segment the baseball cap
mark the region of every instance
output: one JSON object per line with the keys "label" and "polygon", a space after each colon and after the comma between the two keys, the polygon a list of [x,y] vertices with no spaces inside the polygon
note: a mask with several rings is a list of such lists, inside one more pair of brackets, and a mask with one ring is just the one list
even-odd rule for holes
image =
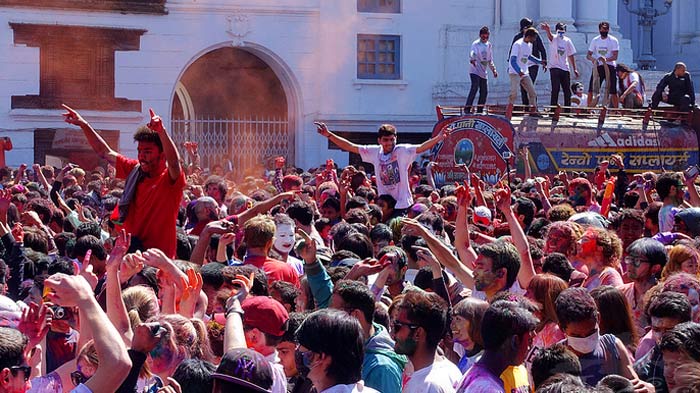
{"label": "baseball cap", "polygon": [[245,299],[241,305],[244,312],[244,317],[243,319],[244,325],[254,328],[256,328],[264,333],[279,337],[284,335],[289,317],[288,312],[282,304],[273,298],[265,296],[255,296]]}
{"label": "baseball cap", "polygon": [[473,220],[474,224],[478,225],[487,226],[491,225],[492,216],[491,212],[487,207],[483,206],[477,206],[474,210]]}
{"label": "baseball cap", "polygon": [[555,31],[566,31],[566,24],[562,22],[558,22],[555,27]]}
{"label": "baseball cap", "polygon": [[222,358],[220,363],[215,372],[210,376],[216,381],[221,381],[226,383],[225,389],[232,385],[245,388],[250,391],[261,392],[271,392],[273,381],[272,367],[268,361],[260,354],[248,348],[238,348],[226,352]]}

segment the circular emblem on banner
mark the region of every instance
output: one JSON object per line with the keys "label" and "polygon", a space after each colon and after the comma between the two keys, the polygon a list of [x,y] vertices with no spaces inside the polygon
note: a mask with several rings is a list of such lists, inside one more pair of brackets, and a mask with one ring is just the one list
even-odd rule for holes
{"label": "circular emblem on banner", "polygon": [[536,161],[537,168],[541,170],[545,170],[549,168],[549,157],[545,154],[539,154]]}
{"label": "circular emblem on banner", "polygon": [[456,146],[454,153],[454,162],[458,165],[463,165],[470,166],[474,155],[474,144],[470,139],[464,138],[459,141]]}

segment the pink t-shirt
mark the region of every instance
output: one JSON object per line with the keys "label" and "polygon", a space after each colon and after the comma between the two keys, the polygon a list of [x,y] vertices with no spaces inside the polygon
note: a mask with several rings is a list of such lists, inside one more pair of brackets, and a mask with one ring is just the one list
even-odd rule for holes
{"label": "pink t-shirt", "polygon": [[584,283],[584,287],[590,291],[598,287],[603,285],[607,285],[617,287],[623,285],[624,283],[620,274],[615,268],[611,267],[605,267],[601,272],[589,276]]}

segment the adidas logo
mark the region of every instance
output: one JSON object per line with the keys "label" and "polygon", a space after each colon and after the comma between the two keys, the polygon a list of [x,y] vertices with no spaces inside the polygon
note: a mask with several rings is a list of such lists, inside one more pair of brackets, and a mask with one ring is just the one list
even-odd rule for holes
{"label": "adidas logo", "polygon": [[631,135],[614,139],[606,132],[604,132],[594,139],[588,142],[588,147],[657,147],[658,143],[656,139],[642,135]]}

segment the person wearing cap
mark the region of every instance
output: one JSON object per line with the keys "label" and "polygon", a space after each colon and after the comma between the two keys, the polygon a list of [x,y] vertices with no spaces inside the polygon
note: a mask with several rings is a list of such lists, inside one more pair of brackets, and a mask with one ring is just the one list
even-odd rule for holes
{"label": "person wearing cap", "polygon": [[556,37],[552,33],[549,24],[545,23],[541,25],[546,32],[550,43],[549,50],[549,58],[548,65],[550,72],[551,88],[552,86],[550,105],[555,107],[558,103],[558,96],[561,88],[564,96],[564,106],[568,107],[571,106],[571,91],[570,86],[571,76],[570,69],[573,69],[575,78],[579,78],[580,74],[577,68],[574,56],[576,54],[576,50],[570,38],[565,35],[567,27],[565,23],[560,22],[555,25]]}
{"label": "person wearing cap", "polygon": [[492,214],[490,210],[485,206],[477,206],[474,211],[472,218],[474,224],[481,228],[488,228],[492,223]]}
{"label": "person wearing cap", "polygon": [[238,275],[232,282],[240,287],[237,293],[231,295],[227,301],[225,309],[224,352],[228,352],[232,350],[249,348],[262,355],[264,360],[270,365],[273,382],[269,391],[273,393],[286,393],[287,382],[283,367],[279,359],[276,347],[281,341],[286,331],[289,317],[286,309],[282,304],[270,297],[264,296],[247,296],[253,284],[253,275],[249,278]]}
{"label": "person wearing cap", "polygon": [[237,348],[226,352],[215,372],[211,374],[213,382],[212,393],[236,392],[243,393],[267,393],[272,392],[273,380],[273,372],[270,363],[260,354],[250,349],[244,348]]}
{"label": "person wearing cap", "polygon": [[469,74],[471,82],[470,90],[465,105],[465,113],[471,113],[472,105],[478,90],[479,94],[477,112],[481,113],[486,102],[488,93],[487,76],[487,67],[490,68],[495,78],[497,78],[498,74],[493,61],[493,50],[491,42],[489,40],[490,32],[488,26],[483,26],[479,32],[479,38],[472,43],[469,55],[470,69]]}
{"label": "person wearing cap", "polygon": [[362,328],[357,319],[349,317],[346,312],[332,309],[323,309],[311,313],[304,321],[297,331],[296,335],[299,345],[296,356],[299,364],[313,384],[318,393],[377,393],[378,391],[365,385],[361,379],[364,354],[364,348]]}
{"label": "person wearing cap", "polygon": [[[532,50],[531,53],[534,59],[541,59],[541,63],[544,69],[547,65],[547,52],[541,38],[535,30],[535,35],[531,46]],[[512,45],[521,38],[524,38],[525,32],[528,28],[532,28],[534,24],[532,20],[526,17],[520,20],[520,32],[514,36],[508,58],[510,59],[513,50]],[[528,60],[526,65],[527,67],[527,72],[534,87],[539,71],[539,64],[533,60]],[[521,91],[522,102],[524,106],[536,105],[537,104],[530,99],[529,92],[526,88],[521,86],[520,93]]]}
{"label": "person wearing cap", "polygon": [[286,377],[277,352],[276,347],[280,342],[285,333],[289,317],[287,310],[283,305],[271,297],[261,296],[254,296],[246,299],[240,304],[244,313],[243,320],[243,327],[247,346],[261,354],[271,364],[274,382],[272,388],[272,393],[282,393],[286,391]]}
{"label": "person wearing cap", "polygon": [[[617,108],[619,104],[617,92],[617,84],[616,63],[620,47],[617,38],[609,34],[610,26],[609,22],[605,21],[599,23],[599,35],[591,40],[586,58],[593,63],[593,67],[597,67],[599,82],[601,85],[605,78],[605,66],[609,71],[610,80],[606,81],[611,99],[612,107]],[[591,75],[588,92],[588,102],[587,106],[591,107],[591,100],[593,96],[593,75]]]}

